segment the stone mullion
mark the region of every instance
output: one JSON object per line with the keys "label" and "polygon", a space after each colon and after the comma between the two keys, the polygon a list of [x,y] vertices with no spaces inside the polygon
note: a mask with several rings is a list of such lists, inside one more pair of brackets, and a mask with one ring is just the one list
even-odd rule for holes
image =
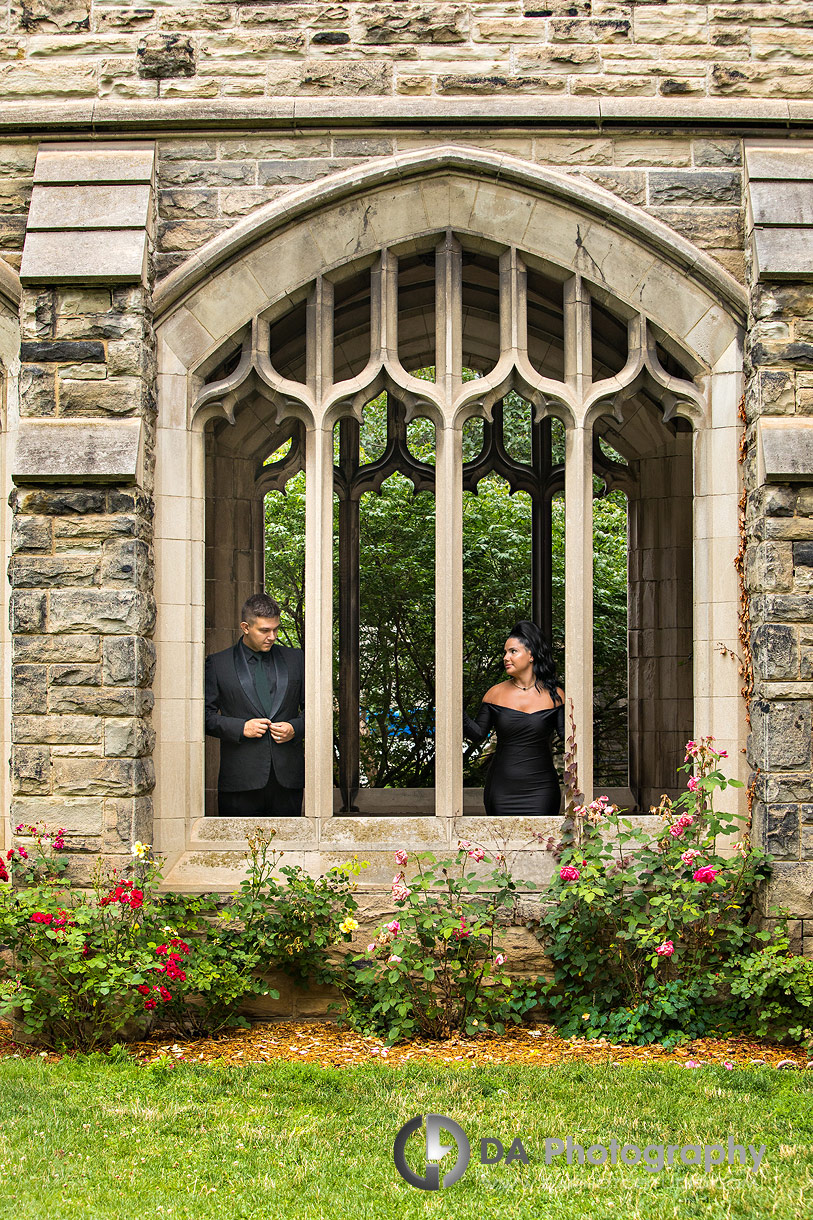
{"label": "stone mullion", "polygon": [[[548,494],[532,497],[531,513],[532,521],[532,611],[534,619],[551,642],[553,638],[552,535],[552,501]],[[532,467],[537,476],[546,481],[551,472],[552,456],[552,421],[550,417],[532,424]]]}
{"label": "stone mullion", "polygon": [[360,781],[360,531],[360,499],[353,492],[353,483],[359,467],[359,445],[360,427],[356,418],[343,418],[340,422],[340,468],[345,476],[339,485],[339,763],[342,812],[356,811],[355,803]]}
{"label": "stone mullion", "polygon": [[453,414],[453,404],[462,384],[462,257],[460,245],[450,233],[436,253],[436,384],[443,396],[444,418],[436,421],[436,452],[435,641],[436,670],[435,815],[453,818],[463,812],[462,730],[463,584],[462,539],[463,523],[462,430]]}
{"label": "stone mullion", "polygon": [[332,417],[324,415],[324,405],[333,387],[333,291],[330,283],[320,277],[310,294],[307,307],[307,377],[309,389],[316,407],[316,418],[307,424],[305,436],[305,462],[306,480],[305,623],[306,744],[305,815],[314,819],[331,817],[333,813],[333,457],[334,442]]}
{"label": "stone mullion", "polygon": [[578,417],[566,426],[565,479],[565,690],[568,703],[572,700],[578,740],[579,781],[586,800],[592,799],[593,767],[593,425],[585,421],[582,407],[592,383],[591,326],[590,298],[579,275],[566,281],[564,295],[565,356],[565,380],[579,405]]}

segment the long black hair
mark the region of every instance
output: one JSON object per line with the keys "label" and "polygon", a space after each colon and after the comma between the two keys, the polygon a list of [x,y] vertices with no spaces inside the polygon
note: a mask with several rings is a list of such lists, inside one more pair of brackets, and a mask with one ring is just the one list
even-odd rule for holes
{"label": "long black hair", "polygon": [[523,620],[516,623],[507,637],[516,639],[532,654],[535,683],[537,689],[547,689],[555,706],[562,702],[557,689],[560,684],[558,680],[550,646],[544,634],[536,624],[530,621]]}

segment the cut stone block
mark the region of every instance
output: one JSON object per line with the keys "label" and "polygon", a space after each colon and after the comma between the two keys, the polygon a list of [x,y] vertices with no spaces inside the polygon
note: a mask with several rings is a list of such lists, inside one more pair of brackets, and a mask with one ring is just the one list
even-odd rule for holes
{"label": "cut stone block", "polygon": [[753,235],[755,269],[760,279],[776,279],[787,278],[797,280],[813,278],[813,228],[795,227],[755,227]]}
{"label": "cut stone block", "polygon": [[24,422],[19,429],[13,478],[16,483],[80,482],[131,483],[140,481],[143,440],[141,420],[131,420],[111,422],[86,421],[79,423],[50,420]]}
{"label": "cut stone block", "polygon": [[813,225],[813,181],[760,181],[750,183],[749,189],[751,224],[773,226],[780,220],[783,227],[794,225],[808,226]]}
{"label": "cut stone block", "polygon": [[30,232],[26,238],[21,267],[20,276],[22,282],[49,284],[139,283],[146,277],[148,248],[146,231],[142,229],[108,231],[90,230],[72,233],[69,239],[62,231]]}
{"label": "cut stone block", "polygon": [[758,420],[758,477],[760,483],[772,482],[809,481],[813,478],[813,418],[766,417]]}
{"label": "cut stone block", "polygon": [[813,181],[813,141],[800,140],[776,142],[746,141],[744,150],[746,170],[750,181],[783,179]]}
{"label": "cut stone block", "polygon": [[119,229],[146,228],[149,222],[151,189],[149,185],[93,184],[34,186],[26,230]]}
{"label": "cut stone block", "polygon": [[37,157],[33,183],[69,184],[78,183],[152,183],[155,161],[154,144],[142,142],[116,142],[93,144],[78,142],[55,145],[41,144]]}

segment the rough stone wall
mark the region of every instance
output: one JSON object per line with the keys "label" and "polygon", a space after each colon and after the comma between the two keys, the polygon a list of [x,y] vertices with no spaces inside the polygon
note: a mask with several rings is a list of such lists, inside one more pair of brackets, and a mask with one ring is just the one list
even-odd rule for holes
{"label": "rough stone wall", "polygon": [[[151,471],[148,461],[142,486],[24,484],[12,492],[11,627],[13,634],[12,701],[12,824],[42,821],[66,827],[74,865],[81,873],[97,854],[128,857],[133,839],[150,837],[154,734],[150,722],[154,649],[149,637],[154,624]],[[23,290],[20,420],[115,420],[141,417],[148,435],[154,419],[154,367],[149,295],[143,286],[87,289],[62,287]]]}
{"label": "rough stone wall", "polygon": [[811,784],[813,699],[813,486],[783,483],[757,485],[757,425],[760,418],[813,415],[813,290],[808,284],[777,285],[754,283],[751,294],[752,321],[747,344],[746,436],[747,440],[746,478],[749,489],[746,508],[747,540],[746,567],[750,604],[754,674],[749,761],[755,773],[754,827],[761,844],[777,859],[766,902],[780,902],[801,918],[795,929],[807,953],[813,953],[813,791]]}
{"label": "rough stone wall", "polygon": [[0,7],[0,98],[24,100],[39,98],[216,98],[221,97],[398,95],[402,96],[521,95],[592,97],[809,97],[813,86],[813,42],[809,4],[766,0],[700,3],[600,0],[483,0],[461,5],[414,0],[391,3],[264,3],[253,0],[170,1],[80,0],[2,0]]}

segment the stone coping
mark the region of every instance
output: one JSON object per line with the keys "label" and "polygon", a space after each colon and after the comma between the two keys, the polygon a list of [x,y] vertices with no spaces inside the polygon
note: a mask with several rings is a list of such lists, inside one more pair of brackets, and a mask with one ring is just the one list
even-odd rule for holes
{"label": "stone coping", "polygon": [[745,289],[712,258],[660,221],[582,177],[543,167],[513,156],[442,143],[425,149],[373,158],[365,165],[329,174],[254,211],[197,250],[157,286],[153,296],[156,325],[168,311],[224,265],[233,261],[238,255],[293,222],[314,216],[316,211],[370,191],[437,174],[461,174],[509,183],[534,194],[551,197],[582,213],[599,217],[603,222],[619,228],[698,281],[741,323],[746,320],[748,299]]}
{"label": "stone coping", "polygon": [[740,98],[601,98],[551,97],[415,98],[368,97],[331,99],[288,97],[249,99],[86,100],[63,102],[5,102],[0,112],[0,131],[21,134],[47,130],[52,140],[61,132],[96,131],[180,130],[210,126],[227,126],[252,132],[262,127],[349,126],[436,124],[462,121],[491,128],[496,121],[516,125],[543,124],[602,124],[654,122],[672,126],[689,124],[734,125],[752,131],[760,125],[813,125],[813,102]]}

